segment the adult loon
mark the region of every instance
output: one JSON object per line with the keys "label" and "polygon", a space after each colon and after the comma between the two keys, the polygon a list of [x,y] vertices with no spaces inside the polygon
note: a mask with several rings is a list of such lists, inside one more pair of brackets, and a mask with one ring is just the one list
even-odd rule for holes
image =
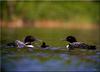
{"label": "adult loon", "polygon": [[96,46],[92,45],[89,45],[82,42],[78,42],[74,36],[70,36],[66,37],[65,41],[68,41],[70,43],[65,47],[69,50],[71,50],[75,48],[79,48],[91,50],[96,50]]}
{"label": "adult loon", "polygon": [[24,42],[22,42],[18,40],[15,41],[15,42],[18,46],[20,48],[26,47],[31,48],[35,47],[32,45],[32,42],[38,41],[42,41],[30,35],[29,35],[25,37]]}
{"label": "adult loon", "polygon": [[37,39],[30,35],[29,35],[25,37],[24,42],[20,41],[21,40],[16,40],[13,42],[7,44],[8,47],[13,47],[22,48],[26,47],[31,48],[35,47],[32,45],[32,42],[37,41],[39,41],[39,39]]}

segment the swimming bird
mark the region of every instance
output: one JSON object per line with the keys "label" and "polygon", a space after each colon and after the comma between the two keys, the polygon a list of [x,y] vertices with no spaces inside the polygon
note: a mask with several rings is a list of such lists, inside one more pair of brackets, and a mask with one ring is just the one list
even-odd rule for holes
{"label": "swimming bird", "polygon": [[40,41],[41,43],[42,40],[36,38],[30,35],[27,35],[24,40],[24,42],[26,46],[26,47],[31,48],[35,47],[32,45],[32,43],[36,41]]}
{"label": "swimming bird", "polygon": [[27,47],[28,49],[28,51],[33,51],[34,46],[30,43],[25,44],[25,43],[19,40],[16,40],[15,42],[17,46],[17,50],[20,51],[20,48],[24,48]]}
{"label": "swimming bird", "polygon": [[44,42],[43,41],[41,47],[40,45],[41,49],[46,50],[53,50],[51,51],[59,50],[59,48],[53,47],[48,45]]}
{"label": "swimming bird", "polygon": [[39,40],[30,35],[29,35],[25,37],[24,42],[20,41],[21,40],[16,40],[13,42],[8,43],[7,46],[10,47],[11,47],[24,48],[24,47],[33,48],[34,46],[33,47],[32,42],[37,41]]}
{"label": "swimming bird", "polygon": [[49,46],[48,44],[47,46],[45,42],[43,42],[41,46],[41,48],[48,48]]}
{"label": "swimming bird", "polygon": [[79,48],[91,50],[96,50],[96,46],[92,45],[88,45],[88,44],[82,42],[78,42],[74,36],[69,36],[67,37],[66,37],[65,41],[68,41],[70,43],[65,47],[69,50],[71,50],[75,48]]}

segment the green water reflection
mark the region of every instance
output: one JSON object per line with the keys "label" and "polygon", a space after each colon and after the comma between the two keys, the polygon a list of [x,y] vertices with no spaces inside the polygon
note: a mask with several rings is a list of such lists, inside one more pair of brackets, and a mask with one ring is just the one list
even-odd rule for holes
{"label": "green water reflection", "polygon": [[[39,48],[35,47],[36,48],[32,50],[34,51],[29,52],[27,48],[22,49],[19,51],[18,52],[16,48],[7,48],[1,47],[1,67],[2,71],[36,71],[100,71],[100,67],[99,69],[100,63],[100,56],[99,48],[100,50],[99,43],[99,32],[98,30],[88,31],[90,30],[85,31],[81,30],[66,30],[54,29],[50,30],[40,29],[14,29],[14,31],[12,32],[9,31],[9,29],[3,29],[2,32],[2,37],[0,46],[1,45],[3,45],[9,42],[16,40],[16,39],[23,40],[24,36],[28,35],[32,35],[40,39],[45,41],[47,44],[51,46],[51,48],[58,48],[58,50],[43,50]],[[88,43],[88,44],[92,44],[97,46],[97,51],[91,51],[87,50],[83,51],[79,49],[76,49],[70,52],[67,51],[65,47],[66,44],[69,44],[66,42],[64,42],[60,40],[64,38],[69,35],[73,35],[77,37],[78,39],[78,41],[82,41]],[[41,42],[37,42],[37,44],[32,44],[35,46],[40,46],[41,44]]]}

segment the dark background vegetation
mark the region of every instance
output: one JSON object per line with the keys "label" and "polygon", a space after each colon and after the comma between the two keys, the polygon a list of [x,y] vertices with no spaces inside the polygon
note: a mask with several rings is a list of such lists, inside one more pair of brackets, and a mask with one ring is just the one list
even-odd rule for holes
{"label": "dark background vegetation", "polygon": [[12,19],[14,17],[21,18],[25,20],[30,20],[28,21],[33,20],[48,19],[59,20],[57,19],[68,21],[68,20],[72,20],[77,19],[87,21],[85,20],[90,21],[91,21],[91,22],[99,24],[99,19],[100,17],[99,18],[100,9],[99,11],[100,3],[99,1],[90,0],[92,1],[83,1],[79,0],[75,1],[69,1],[63,0],[65,1],[48,0],[44,1],[46,0],[40,0],[26,1],[28,0],[16,1],[18,0],[12,1],[7,0],[3,1],[4,0],[0,1],[0,19],[7,20]]}

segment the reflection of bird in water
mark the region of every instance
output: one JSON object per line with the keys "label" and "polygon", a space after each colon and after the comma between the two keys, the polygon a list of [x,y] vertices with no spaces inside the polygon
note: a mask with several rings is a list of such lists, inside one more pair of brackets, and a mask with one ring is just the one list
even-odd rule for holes
{"label": "reflection of bird in water", "polygon": [[75,48],[79,48],[91,50],[96,50],[96,46],[92,45],[89,45],[82,42],[77,42],[76,38],[73,36],[69,36],[64,40],[70,42],[66,47],[66,48],[70,50]]}
{"label": "reflection of bird in water", "polygon": [[47,43],[43,42],[41,46],[41,48],[46,48],[50,46],[45,44]]}

